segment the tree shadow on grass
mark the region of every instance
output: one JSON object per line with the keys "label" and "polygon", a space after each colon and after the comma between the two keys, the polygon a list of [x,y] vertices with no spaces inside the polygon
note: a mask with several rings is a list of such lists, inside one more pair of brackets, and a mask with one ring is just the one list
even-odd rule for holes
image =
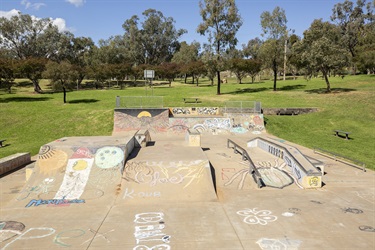
{"label": "tree shadow on grass", "polygon": [[94,103],[100,101],[96,99],[76,99],[78,100],[72,100],[67,102],[73,104],[86,103]]}
{"label": "tree shadow on grass", "polygon": [[18,102],[32,102],[43,101],[47,101],[52,98],[48,97],[9,97],[7,98],[0,98],[0,103]]}
{"label": "tree shadow on grass", "polygon": [[346,88],[331,88],[331,92],[327,92],[327,89],[325,88],[321,88],[317,89],[305,90],[306,93],[313,94],[329,94],[344,93],[349,92],[356,91],[356,89]]}
{"label": "tree shadow on grass", "polygon": [[234,91],[225,93],[223,94],[235,94],[233,95],[239,94],[254,93],[259,92],[266,91],[272,88],[260,87],[262,88],[250,88],[238,89]]}
{"label": "tree shadow on grass", "polygon": [[306,87],[306,85],[303,85],[300,84],[296,85],[290,85],[284,86],[280,88],[278,88],[278,90],[285,91],[300,89],[302,89]]}

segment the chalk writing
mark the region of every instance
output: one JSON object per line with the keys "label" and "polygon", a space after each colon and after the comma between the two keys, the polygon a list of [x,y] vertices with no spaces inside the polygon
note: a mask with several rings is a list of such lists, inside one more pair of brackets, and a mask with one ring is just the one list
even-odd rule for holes
{"label": "chalk writing", "polygon": [[161,197],[161,193],[159,191],[149,192],[135,192],[134,189],[128,190],[130,189],[126,188],[123,195],[123,199],[124,199],[128,198],[133,199],[136,197],[142,198],[153,197]]}
{"label": "chalk writing", "polygon": [[[169,245],[171,236],[164,233],[163,231],[165,228],[165,224],[163,220],[164,218],[164,214],[160,212],[150,212],[137,214],[136,213],[134,221],[136,223],[134,235],[135,237],[137,246],[134,247],[133,250],[143,250],[150,249],[154,250],[166,249],[170,249]],[[158,241],[157,245],[150,247],[144,244],[153,244]],[[138,245],[141,243],[143,245]]]}
{"label": "chalk writing", "polygon": [[27,208],[27,207],[43,205],[60,205],[76,203],[85,203],[85,200],[81,199],[79,199],[67,200],[63,198],[64,199],[57,199],[41,200],[43,199],[36,200],[34,199],[29,202],[25,207]]}

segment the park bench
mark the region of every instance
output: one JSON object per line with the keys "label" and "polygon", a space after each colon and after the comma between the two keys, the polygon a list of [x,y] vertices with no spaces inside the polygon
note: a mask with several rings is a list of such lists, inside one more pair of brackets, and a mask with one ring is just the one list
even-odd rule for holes
{"label": "park bench", "polygon": [[348,132],[340,130],[334,130],[335,134],[335,136],[341,136],[338,134],[345,134],[345,139],[348,140],[349,138],[349,136],[350,132]]}
{"label": "park bench", "polygon": [[0,147],[3,147],[3,142],[7,140],[3,139],[1,140],[0,141]]}
{"label": "park bench", "polygon": [[196,103],[200,102],[200,99],[196,97],[190,97],[186,98],[183,98],[185,104],[186,103]]}

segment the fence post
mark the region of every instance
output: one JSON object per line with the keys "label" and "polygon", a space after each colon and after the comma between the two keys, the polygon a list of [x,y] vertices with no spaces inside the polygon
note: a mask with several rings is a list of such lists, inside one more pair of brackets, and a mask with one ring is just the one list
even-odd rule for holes
{"label": "fence post", "polygon": [[119,108],[120,106],[120,97],[118,96],[116,96],[116,107]]}

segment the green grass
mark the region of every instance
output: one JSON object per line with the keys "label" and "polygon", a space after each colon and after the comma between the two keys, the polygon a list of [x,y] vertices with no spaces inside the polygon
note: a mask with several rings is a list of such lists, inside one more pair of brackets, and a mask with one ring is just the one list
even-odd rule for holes
{"label": "green grass", "polygon": [[[264,108],[279,107],[318,107],[319,112],[304,115],[292,116],[265,116],[267,123],[266,128],[269,133],[279,137],[311,148],[316,147],[350,157],[365,163],[368,168],[375,169],[375,76],[359,75],[361,76],[348,76],[343,79],[336,77],[330,77],[332,92],[328,94],[324,93],[325,83],[323,79],[318,78],[307,81],[302,78],[297,80],[277,81],[278,92],[272,91],[273,83],[268,80],[258,83],[251,84],[249,79],[243,80],[243,84],[237,84],[235,79],[229,79],[229,83],[222,85],[221,91],[222,95],[216,95],[217,87],[211,85],[207,79],[201,79],[198,87],[193,84],[186,84],[179,80],[173,83],[171,88],[166,85],[155,86],[153,90],[143,87],[127,87],[121,89],[86,90],[67,92],[67,104],[63,103],[62,93],[56,93],[34,94],[30,82],[21,78],[10,94],[0,88],[0,139],[6,139],[7,146],[0,149],[0,158],[19,152],[29,152],[33,155],[37,154],[41,145],[65,136],[111,135],[113,126],[113,113],[116,96],[142,96],[147,95],[164,96],[164,107],[181,107],[186,105],[182,102],[182,97],[200,97],[202,101],[198,106],[224,106],[225,101],[261,101]],[[346,140],[333,136],[333,129],[338,129],[353,132],[350,136],[352,140]],[[42,81],[42,88],[48,90],[49,86],[47,81]]]}

